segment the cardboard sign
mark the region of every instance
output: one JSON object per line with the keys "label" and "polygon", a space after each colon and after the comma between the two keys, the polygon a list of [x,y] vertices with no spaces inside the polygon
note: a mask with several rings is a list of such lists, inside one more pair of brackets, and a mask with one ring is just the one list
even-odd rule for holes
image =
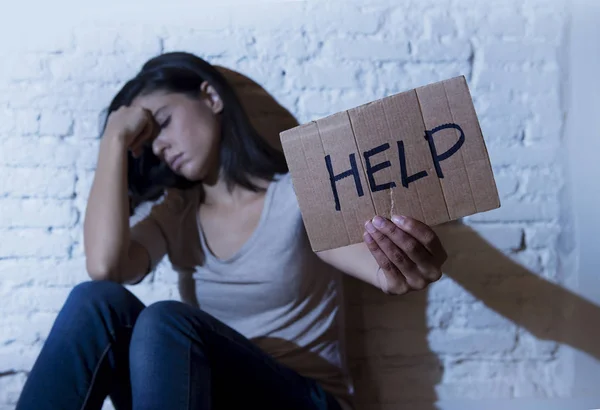
{"label": "cardboard sign", "polygon": [[304,222],[314,251],[331,249],[363,241],[364,223],[377,214],[389,218],[394,214],[410,216],[431,226],[469,215],[498,208],[500,203],[486,147],[465,78],[461,76],[394,95],[281,132],[280,136]]}

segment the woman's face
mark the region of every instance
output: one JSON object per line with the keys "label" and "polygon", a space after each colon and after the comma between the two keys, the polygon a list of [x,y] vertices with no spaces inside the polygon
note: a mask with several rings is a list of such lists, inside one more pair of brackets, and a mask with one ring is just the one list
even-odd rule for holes
{"label": "woman's face", "polygon": [[221,130],[220,118],[219,114],[223,108],[223,103],[213,87],[204,82],[198,93],[199,98],[192,98],[183,94],[158,91],[136,97],[131,105],[135,105],[145,108],[151,112],[160,128],[158,136],[152,142],[153,151],[161,160],[165,161],[174,172],[192,181],[199,181],[218,174],[219,164],[219,150]]}

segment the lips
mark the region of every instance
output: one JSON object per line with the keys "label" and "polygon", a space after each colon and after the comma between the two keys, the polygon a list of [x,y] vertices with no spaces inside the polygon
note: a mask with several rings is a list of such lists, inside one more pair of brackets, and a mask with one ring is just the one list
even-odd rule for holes
{"label": "lips", "polygon": [[183,160],[183,154],[181,153],[176,155],[173,158],[168,161],[169,166],[172,170],[177,171],[181,164]]}

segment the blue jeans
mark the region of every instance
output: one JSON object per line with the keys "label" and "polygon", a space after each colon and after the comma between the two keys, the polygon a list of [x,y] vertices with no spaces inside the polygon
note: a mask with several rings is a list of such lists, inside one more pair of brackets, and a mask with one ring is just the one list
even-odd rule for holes
{"label": "blue jeans", "polygon": [[16,410],[83,410],[100,409],[106,397],[110,396],[116,409],[206,410],[211,409],[299,409],[340,410],[339,403],[313,380],[304,377],[274,360],[242,335],[201,310],[177,301],[158,302],[147,307],[123,286],[106,280],[81,283],[74,288],[60,312],[26,382],[17,405]]}

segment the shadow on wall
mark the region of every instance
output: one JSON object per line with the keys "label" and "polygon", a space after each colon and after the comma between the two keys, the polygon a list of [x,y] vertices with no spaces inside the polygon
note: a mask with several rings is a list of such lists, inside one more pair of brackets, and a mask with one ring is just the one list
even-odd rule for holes
{"label": "shadow on wall", "polygon": [[238,97],[252,124],[263,137],[273,146],[282,150],[279,134],[281,132],[299,125],[297,121],[289,111],[282,106],[261,86],[249,78],[240,73],[221,66],[215,66],[225,77],[233,87]]}
{"label": "shadow on wall", "polygon": [[[445,373],[456,363],[470,360],[473,350],[481,360],[496,353],[516,354],[518,336],[517,325],[538,338],[569,345],[600,359],[600,329],[592,324],[600,323],[600,309],[571,292],[530,272],[484,240],[476,231],[458,222],[451,222],[435,228],[449,253],[449,259],[444,267],[445,277],[427,290],[399,297],[383,295],[379,290],[350,277],[345,278],[347,309],[347,336],[350,365],[355,383],[358,410],[397,410],[399,406],[416,410],[432,410],[439,399],[464,397],[470,386],[466,383],[455,389]],[[294,117],[258,84],[244,75],[223,67],[217,67],[233,85],[254,126],[274,146],[280,149],[279,132],[299,125]],[[482,303],[500,315],[494,322],[501,327],[489,330],[489,316],[482,319],[459,310]],[[490,345],[500,346],[496,352]],[[462,292],[457,284],[468,292]],[[577,315],[577,321],[569,320]],[[179,286],[187,287],[185,282]]]}
{"label": "shadow on wall", "polygon": [[[464,398],[471,380],[463,382],[464,389],[453,389],[452,381],[442,383],[445,370],[441,357],[459,362],[469,361],[469,352],[476,351],[483,361],[489,345],[502,342],[503,337],[508,348],[502,352],[513,355],[517,340],[516,328],[508,322],[503,329],[493,330],[485,329],[486,322],[477,323],[477,315],[462,323],[452,319],[453,310],[465,302],[465,296],[473,298],[467,302],[481,303],[538,338],[569,345],[600,360],[600,330],[593,324],[600,323],[600,308],[575,294],[532,273],[489,244],[473,229],[458,222],[451,222],[436,228],[450,256],[444,268],[445,277],[426,292],[418,292],[399,297],[382,295],[379,291],[350,278],[346,282],[349,324],[347,332],[351,365],[355,382],[358,409],[379,410],[397,409],[399,405],[412,409],[434,410],[437,399]],[[453,300],[449,290],[457,284],[469,292]],[[437,311],[431,309],[432,302],[438,306]],[[450,328],[449,323],[465,327]],[[514,341],[507,340],[506,335],[513,337]],[[432,290],[436,286],[443,291]]]}

